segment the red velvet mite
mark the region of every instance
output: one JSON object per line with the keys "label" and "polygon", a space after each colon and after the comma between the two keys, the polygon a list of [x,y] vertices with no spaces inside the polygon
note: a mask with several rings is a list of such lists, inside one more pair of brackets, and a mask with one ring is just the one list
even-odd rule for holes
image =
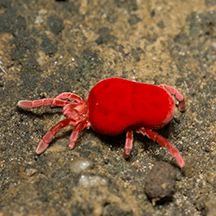
{"label": "red velvet mite", "polygon": [[120,78],[110,78],[102,81],[93,87],[88,97],[84,100],[77,95],[67,92],[62,93],[55,98],[48,98],[32,101],[24,100],[18,101],[18,106],[27,109],[43,107],[44,106],[54,106],[63,107],[63,114],[67,118],[59,122],[46,133],[37,148],[36,153],[39,154],[45,151],[54,135],[59,132],[60,129],[66,126],[75,126],[71,135],[69,147],[73,149],[79,133],[82,129],[91,127],[97,132],[103,134],[114,136],[126,131],[126,138],[124,156],[126,158],[130,155],[133,143],[133,131],[140,133],[157,142],[162,146],[166,147],[175,159],[180,167],[184,167],[184,162],[178,150],[166,139],[153,130],[165,126],[173,117],[175,109],[175,103],[172,95],[176,98],[179,103],[178,107],[180,111],[185,111],[185,103],[183,95],[175,88],[165,85],[158,85],[160,86],[135,82]]}

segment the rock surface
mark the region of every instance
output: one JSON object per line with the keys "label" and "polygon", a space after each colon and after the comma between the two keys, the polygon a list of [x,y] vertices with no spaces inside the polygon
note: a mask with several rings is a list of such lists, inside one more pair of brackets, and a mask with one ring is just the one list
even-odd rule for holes
{"label": "rock surface", "polygon": [[[213,215],[216,209],[212,207],[216,197],[216,68],[216,0],[178,1],[153,0],[147,1],[130,0],[126,1],[115,0],[111,1],[93,0],[89,1],[73,0],[68,1],[40,0],[35,1],[19,0],[0,0],[0,156],[0,215],[99,215],[113,215],[117,216],[130,215],[152,215],[156,216],[171,215]],[[131,155],[127,161],[123,157],[125,134],[115,137],[104,136],[96,133],[91,129],[82,131],[73,150],[69,150],[68,145],[72,128],[66,128],[56,135],[47,151],[39,156],[35,154],[36,148],[44,134],[62,118],[60,108],[43,108],[26,111],[16,107],[17,101],[25,99],[30,100],[56,96],[62,92],[71,91],[85,98],[93,86],[100,80],[115,76],[152,84],[165,84],[176,87],[185,97],[187,109],[183,114],[177,109],[174,117],[170,124],[158,132],[176,146],[185,160],[186,165],[181,171],[168,151],[149,139],[138,134],[134,135],[134,146]],[[174,166],[177,171],[175,188],[171,200],[154,205],[144,192],[148,174],[159,160]],[[81,166],[87,162],[90,166]]]}

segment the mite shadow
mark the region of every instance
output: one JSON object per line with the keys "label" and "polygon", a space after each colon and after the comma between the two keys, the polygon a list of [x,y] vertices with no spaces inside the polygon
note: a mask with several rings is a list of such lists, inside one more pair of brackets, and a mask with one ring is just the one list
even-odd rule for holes
{"label": "mite shadow", "polygon": [[[25,122],[27,118],[30,120],[38,119],[42,120],[49,119],[55,114],[59,114],[59,119],[62,115],[62,108],[60,107],[50,107],[38,109],[24,109],[17,106],[17,109],[20,114],[22,114],[20,117],[20,122],[24,121],[24,116],[26,119],[25,118]],[[65,130],[64,128],[64,132],[63,132],[60,130],[53,138],[49,144],[49,146],[52,146],[58,139],[70,137],[73,127],[69,126],[67,126]],[[53,122],[53,125],[46,131],[43,130],[43,128],[41,128],[41,132],[44,134],[38,134],[41,138],[56,124],[60,121]],[[69,145],[69,141],[68,139],[68,143]],[[39,128],[37,126],[35,127]],[[38,129],[36,130],[39,131]]]}
{"label": "mite shadow", "polygon": [[[138,153],[138,148],[140,148],[140,144],[143,151],[151,151],[153,152],[159,148],[160,146],[157,142],[150,139],[146,136],[143,136],[142,134],[134,132],[133,141],[133,146],[131,154],[126,160],[132,161],[136,160],[136,156]],[[91,132],[95,134],[93,135],[97,137],[108,147],[112,147],[111,148],[112,151],[119,150],[123,155],[125,145],[126,137],[126,132],[116,136],[112,136],[100,134],[91,129]],[[160,135],[169,140],[170,135],[175,129],[176,122],[172,119],[166,126],[160,129],[154,130],[156,132]],[[152,155],[157,158],[156,159],[160,160],[163,159],[163,154],[159,155]]]}
{"label": "mite shadow", "polygon": [[[136,159],[136,155],[138,154],[138,150],[139,146],[134,144],[138,141],[140,146],[140,144],[141,144],[143,151],[150,151],[150,150],[154,151],[161,146],[158,143],[141,134],[134,132],[134,135],[133,146],[131,154],[126,160],[133,161]],[[91,130],[90,128],[89,133],[93,133],[95,137],[98,137],[108,148],[112,147],[111,148],[112,151],[119,150],[123,155],[125,143],[126,137],[126,132],[116,136],[112,136],[100,134],[96,132],[92,129]],[[59,114],[60,117],[62,114],[62,108],[60,107],[47,107],[39,109],[23,109],[19,107],[17,107],[17,109],[19,113],[29,117],[31,119],[36,119],[34,118],[43,119],[47,119],[55,114]],[[169,140],[170,134],[174,132],[175,130],[175,126],[179,123],[176,119],[172,119],[166,126],[160,129],[155,130],[156,132],[165,138]],[[64,138],[68,138],[68,145],[70,141],[69,141],[71,133],[72,133],[73,127],[69,126],[62,132],[61,131],[54,136],[49,145],[51,146],[59,139]],[[157,155],[153,156],[155,157],[159,160],[163,159],[162,154],[158,156]],[[77,141],[79,142],[79,139],[84,136],[80,134]],[[23,121],[23,116],[21,116],[19,121]],[[53,126],[59,121],[55,122],[54,122],[52,126]],[[43,135],[46,135],[44,134],[48,131],[45,131]],[[84,131],[86,130],[85,128]]]}
{"label": "mite shadow", "polygon": [[62,108],[60,107],[44,107],[40,109],[34,108],[36,109],[24,109],[20,107],[17,106],[17,109],[20,114],[23,114],[31,118],[32,119],[38,118],[41,119],[45,119],[45,117],[53,116],[55,114],[59,114],[59,117],[62,113]]}

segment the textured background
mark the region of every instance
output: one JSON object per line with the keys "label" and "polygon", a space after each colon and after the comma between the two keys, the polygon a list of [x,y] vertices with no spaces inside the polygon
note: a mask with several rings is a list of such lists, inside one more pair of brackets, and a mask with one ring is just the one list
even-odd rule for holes
{"label": "textured background", "polygon": [[[216,98],[216,0],[177,1],[173,0],[109,0],[70,0],[66,1],[42,0],[0,0],[0,123],[0,215],[113,215],[117,216],[136,215],[216,215]],[[146,137],[136,134],[132,153],[129,159],[125,160],[122,155],[124,150],[125,134],[115,137],[104,136],[96,133],[91,129],[81,132],[74,150],[70,151],[68,147],[71,127],[64,129],[55,137],[47,151],[38,157],[34,152],[44,134],[56,123],[62,119],[61,108],[42,108],[28,111],[16,108],[17,101],[24,99],[39,99],[45,97],[54,97],[65,91],[71,91],[85,98],[93,86],[100,80],[115,76],[152,84],[166,84],[176,87],[185,97],[187,109],[183,114],[177,109],[173,120],[164,128],[157,131],[178,148],[185,161],[186,165],[181,171],[168,151]],[[153,196],[147,193],[153,190]]]}

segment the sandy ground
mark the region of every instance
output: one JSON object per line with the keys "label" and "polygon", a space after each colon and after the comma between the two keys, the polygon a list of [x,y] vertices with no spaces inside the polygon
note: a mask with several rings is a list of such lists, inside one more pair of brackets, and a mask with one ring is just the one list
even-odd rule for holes
{"label": "sandy ground", "polygon": [[[216,96],[216,0],[181,1],[167,0],[114,0],[110,1],[100,0],[70,0],[66,1],[42,0],[0,0],[0,122],[0,215],[74,215],[119,216],[142,215],[153,216],[176,215],[199,215],[216,216]],[[131,156],[126,161],[123,157],[125,134],[114,137],[98,134],[91,129],[81,131],[74,150],[69,150],[68,146],[72,127],[67,127],[56,135],[46,152],[39,156],[34,152],[44,134],[59,121],[63,119],[61,108],[43,108],[31,110],[25,110],[17,108],[17,101],[25,99],[33,100],[48,97],[54,97],[63,92],[70,91],[84,98],[88,96],[90,90],[101,80],[110,77],[119,77],[151,84],[165,84],[176,87],[185,97],[187,109],[183,114],[176,108],[175,116],[166,127],[157,132],[165,137],[179,150],[187,165],[181,169],[167,150],[151,140],[139,134],[134,135],[134,145]]]}

